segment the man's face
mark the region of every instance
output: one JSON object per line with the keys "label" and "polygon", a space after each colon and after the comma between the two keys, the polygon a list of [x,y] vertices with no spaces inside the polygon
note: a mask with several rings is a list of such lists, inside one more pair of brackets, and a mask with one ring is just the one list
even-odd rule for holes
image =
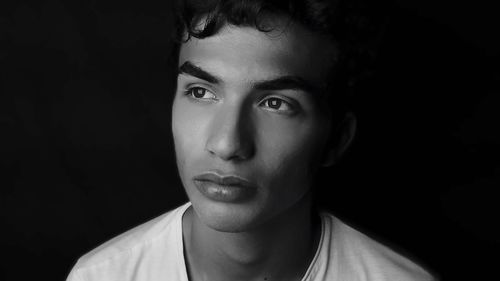
{"label": "man's face", "polygon": [[264,33],[249,27],[226,26],[215,35],[204,39],[192,38],[181,46],[179,61],[180,72],[173,107],[172,127],[178,167],[181,179],[195,211],[203,223],[214,229],[232,232],[250,230],[285,212],[303,199],[310,189],[313,175],[319,164],[329,131],[330,120],[321,109],[318,89],[325,84],[328,70],[332,67],[332,43],[324,38],[312,33],[298,25],[278,24],[275,31]]}

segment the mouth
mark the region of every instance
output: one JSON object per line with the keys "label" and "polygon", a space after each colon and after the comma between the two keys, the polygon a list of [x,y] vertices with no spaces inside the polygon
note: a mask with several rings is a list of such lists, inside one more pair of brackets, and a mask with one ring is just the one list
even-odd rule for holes
{"label": "mouth", "polygon": [[206,197],[212,200],[220,202],[239,202],[244,201],[252,197],[256,192],[255,185],[245,178],[235,175],[226,175],[222,176],[214,172],[207,172],[198,175],[193,178],[194,183],[200,192]]}
{"label": "mouth", "polygon": [[251,187],[252,185],[249,180],[246,179],[242,177],[234,175],[230,175],[222,176],[214,172],[208,172],[195,176],[193,180],[211,182],[219,185],[228,186],[234,186]]}

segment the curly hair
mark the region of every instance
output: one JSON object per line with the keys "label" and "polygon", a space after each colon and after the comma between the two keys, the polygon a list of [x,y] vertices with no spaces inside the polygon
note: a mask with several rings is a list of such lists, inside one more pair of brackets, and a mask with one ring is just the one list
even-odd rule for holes
{"label": "curly hair", "polygon": [[354,86],[360,81],[369,76],[371,67],[376,57],[376,51],[379,44],[386,18],[384,16],[386,8],[382,1],[356,0],[178,0],[176,7],[176,16],[175,38],[177,43],[187,42],[192,37],[200,39],[214,35],[226,24],[237,26],[251,26],[265,33],[273,29],[265,25],[265,19],[270,15],[277,15],[286,17],[291,21],[298,22],[309,30],[326,36],[335,42],[338,54],[336,58],[335,69],[332,69],[327,91],[341,94],[327,96],[330,106],[346,105],[354,90]]}

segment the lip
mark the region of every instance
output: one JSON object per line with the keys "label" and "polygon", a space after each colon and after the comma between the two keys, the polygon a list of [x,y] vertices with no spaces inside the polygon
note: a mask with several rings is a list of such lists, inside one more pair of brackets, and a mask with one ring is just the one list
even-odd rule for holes
{"label": "lip", "polygon": [[194,180],[203,181],[207,181],[215,183],[219,185],[230,186],[234,186],[251,187],[252,185],[249,180],[246,179],[242,177],[235,175],[226,175],[222,176],[217,173],[213,172],[207,172],[198,175],[194,177]]}
{"label": "lip", "polygon": [[256,191],[255,185],[245,178],[235,175],[221,175],[215,172],[206,172],[193,177],[193,180],[196,186],[201,193],[210,199],[221,202],[239,202],[244,201],[252,197]]}

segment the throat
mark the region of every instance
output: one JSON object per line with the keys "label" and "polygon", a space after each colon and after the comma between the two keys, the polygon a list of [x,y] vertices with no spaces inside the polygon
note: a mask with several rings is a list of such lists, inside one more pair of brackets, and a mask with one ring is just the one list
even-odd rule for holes
{"label": "throat", "polygon": [[203,280],[301,280],[314,256],[319,242],[321,227],[312,220],[309,211],[287,217],[279,217],[252,231],[234,233],[220,232],[210,228],[200,222],[192,207],[187,210],[183,219],[183,227],[184,249],[188,274],[191,281]]}

